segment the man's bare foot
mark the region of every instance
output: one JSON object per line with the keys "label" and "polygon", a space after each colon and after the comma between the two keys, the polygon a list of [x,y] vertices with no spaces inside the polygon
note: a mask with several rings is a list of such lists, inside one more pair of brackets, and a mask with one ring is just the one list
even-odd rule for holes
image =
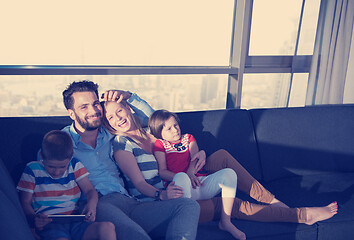
{"label": "man's bare foot", "polygon": [[241,240],[246,240],[246,236],[244,232],[241,231],[229,221],[220,221],[218,225],[221,230],[227,231],[235,238]]}
{"label": "man's bare foot", "polygon": [[322,221],[330,218],[337,214],[338,208],[337,202],[334,202],[324,207],[312,207],[306,208],[307,221],[304,224],[311,225],[319,221]]}
{"label": "man's bare foot", "polygon": [[279,207],[288,208],[289,208],[287,205],[275,198],[270,202],[271,205]]}

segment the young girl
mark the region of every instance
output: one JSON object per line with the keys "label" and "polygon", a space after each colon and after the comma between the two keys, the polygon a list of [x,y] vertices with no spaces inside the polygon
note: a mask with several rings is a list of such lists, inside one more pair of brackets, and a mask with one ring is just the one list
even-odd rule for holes
{"label": "young girl", "polygon": [[197,143],[194,137],[188,133],[182,136],[177,115],[166,110],[157,110],[151,116],[149,120],[149,125],[151,133],[158,139],[155,143],[153,151],[159,166],[159,175],[167,182],[173,181],[178,186],[184,188],[184,197],[190,198],[197,200],[209,199],[221,192],[223,209],[219,224],[219,228],[229,232],[237,239],[246,239],[246,235],[231,223],[231,213],[236,192],[237,178],[236,174],[231,168],[226,168],[209,175],[202,170],[198,172],[196,168],[197,159],[206,157],[204,150],[199,151]]}

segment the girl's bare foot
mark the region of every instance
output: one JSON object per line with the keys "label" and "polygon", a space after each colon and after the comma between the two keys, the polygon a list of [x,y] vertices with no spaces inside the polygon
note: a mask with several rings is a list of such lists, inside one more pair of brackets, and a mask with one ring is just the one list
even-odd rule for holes
{"label": "girl's bare foot", "polygon": [[304,224],[311,225],[319,221],[322,221],[330,218],[337,214],[338,208],[337,202],[334,202],[324,207],[312,207],[306,208],[307,221]]}
{"label": "girl's bare foot", "polygon": [[234,237],[237,239],[242,240],[246,240],[246,235],[235,226],[229,221],[220,221],[218,227],[219,225],[219,229],[226,231],[228,231]]}
{"label": "girl's bare foot", "polygon": [[279,207],[288,208],[289,208],[287,205],[275,198],[270,202],[271,205]]}

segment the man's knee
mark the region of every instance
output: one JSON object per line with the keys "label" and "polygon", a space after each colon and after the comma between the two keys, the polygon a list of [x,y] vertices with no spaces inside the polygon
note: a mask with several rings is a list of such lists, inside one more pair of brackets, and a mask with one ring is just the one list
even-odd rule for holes
{"label": "man's knee", "polygon": [[178,201],[179,208],[184,210],[184,211],[188,213],[189,212],[194,215],[194,214],[198,214],[198,217],[200,212],[200,207],[198,203],[196,201],[189,198],[180,198],[176,201]]}

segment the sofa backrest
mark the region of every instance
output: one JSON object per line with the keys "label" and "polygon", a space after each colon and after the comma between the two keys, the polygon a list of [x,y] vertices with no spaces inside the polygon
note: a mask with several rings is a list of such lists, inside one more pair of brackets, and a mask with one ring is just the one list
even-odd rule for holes
{"label": "sofa backrest", "polygon": [[[234,157],[240,161],[247,170],[257,179],[262,178],[260,165],[256,143],[251,119],[248,111],[237,109],[231,110],[222,110],[191,112],[178,113],[181,120],[182,131],[190,133],[196,137],[200,149],[206,150],[208,155],[221,148],[228,150]],[[26,163],[37,159],[37,153],[40,147],[44,134],[53,129],[61,129],[65,126],[71,124],[72,120],[68,116],[58,117],[20,117],[0,118],[0,131],[5,141],[0,145],[0,155],[16,184],[22,173]]]}
{"label": "sofa backrest", "polygon": [[16,185],[26,165],[26,163],[37,159],[37,153],[40,148],[44,134],[53,129],[61,129],[65,126],[71,123],[71,119],[68,117],[11,117],[7,118],[0,118],[0,131],[2,140],[0,146],[0,158],[3,159],[4,163],[13,179]]}
{"label": "sofa backrest", "polygon": [[200,149],[206,150],[207,156],[219,149],[224,149],[231,153],[256,179],[261,180],[262,178],[262,174],[253,127],[249,112],[247,110],[235,109],[231,109],[229,110],[216,110],[210,111],[188,112],[179,113],[178,115],[181,121],[181,129],[183,133],[191,133],[196,139]]}
{"label": "sofa backrest", "polygon": [[354,105],[329,105],[323,106],[291,108],[279,109],[262,109],[250,110],[253,122],[259,150],[264,179],[265,181],[297,175],[302,175],[333,171],[346,172],[354,172]]}

